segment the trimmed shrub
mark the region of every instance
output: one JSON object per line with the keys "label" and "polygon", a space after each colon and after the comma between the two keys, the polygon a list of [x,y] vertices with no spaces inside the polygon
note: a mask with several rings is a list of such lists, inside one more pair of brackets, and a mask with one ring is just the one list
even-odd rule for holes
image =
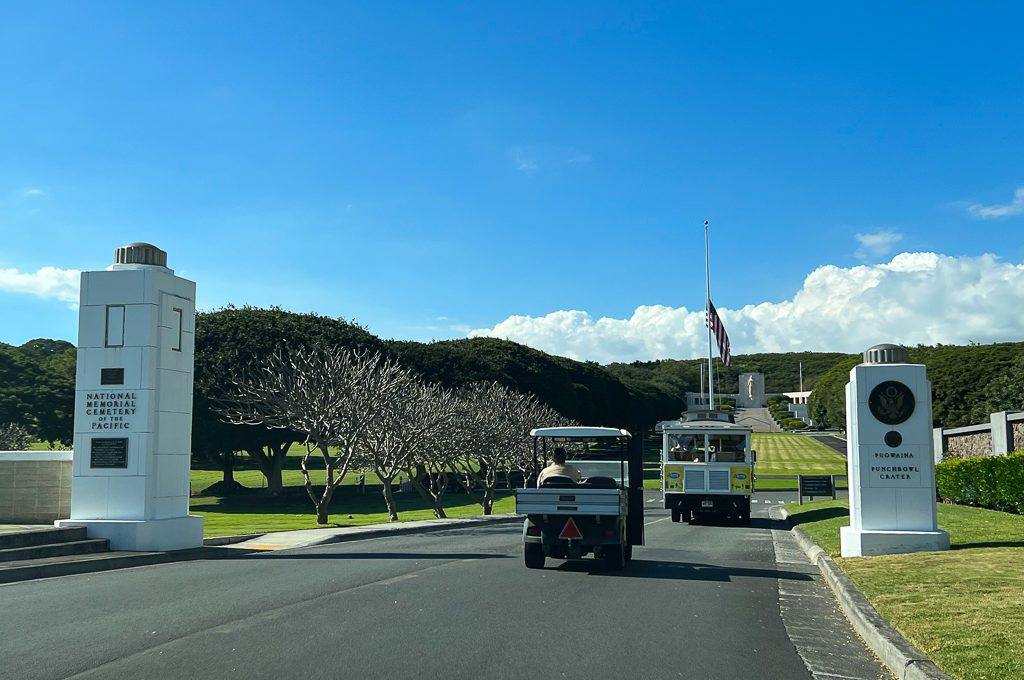
{"label": "trimmed shrub", "polygon": [[1011,513],[1024,514],[1024,451],[1008,455],[945,461],[936,466],[936,482],[939,498],[946,502],[982,507]]}
{"label": "trimmed shrub", "polygon": [[803,420],[799,419],[791,418],[788,417],[782,420],[782,426],[788,429],[802,429],[806,428],[806,424]]}

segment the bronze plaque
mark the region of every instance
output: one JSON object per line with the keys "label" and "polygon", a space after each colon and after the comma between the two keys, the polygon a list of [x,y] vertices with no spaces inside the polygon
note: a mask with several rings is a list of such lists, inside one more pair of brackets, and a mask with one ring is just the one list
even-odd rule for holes
{"label": "bronze plaque", "polygon": [[913,393],[907,385],[897,381],[884,381],[875,387],[871,392],[868,399],[868,406],[873,416],[883,423],[890,425],[896,425],[904,422],[910,418],[915,409],[915,399]]}
{"label": "bronze plaque", "polygon": [[125,438],[92,438],[91,443],[91,451],[90,468],[127,468],[129,439]]}
{"label": "bronze plaque", "polygon": [[100,385],[123,385],[124,383],[125,368],[101,368],[101,374]]}

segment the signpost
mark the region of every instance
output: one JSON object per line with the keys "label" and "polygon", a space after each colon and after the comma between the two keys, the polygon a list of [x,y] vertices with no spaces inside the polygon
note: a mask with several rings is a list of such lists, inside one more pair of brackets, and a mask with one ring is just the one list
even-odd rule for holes
{"label": "signpost", "polygon": [[836,498],[834,476],[828,475],[798,475],[799,504],[802,504],[805,496],[809,497],[813,500],[814,497],[831,497],[834,501]]}

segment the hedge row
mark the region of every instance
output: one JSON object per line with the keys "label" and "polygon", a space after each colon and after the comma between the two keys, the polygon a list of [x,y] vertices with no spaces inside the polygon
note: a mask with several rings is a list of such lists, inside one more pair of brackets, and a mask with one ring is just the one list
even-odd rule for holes
{"label": "hedge row", "polygon": [[939,497],[948,502],[987,508],[1024,515],[1024,451],[1008,455],[945,461],[936,466],[936,480]]}

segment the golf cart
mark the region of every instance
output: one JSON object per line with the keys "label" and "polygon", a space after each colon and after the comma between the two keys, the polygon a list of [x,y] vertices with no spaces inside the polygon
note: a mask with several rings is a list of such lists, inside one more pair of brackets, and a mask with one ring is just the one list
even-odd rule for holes
{"label": "golf cart", "polygon": [[[590,554],[605,561],[607,568],[621,571],[632,555],[632,545],[643,545],[643,473],[640,447],[632,444],[630,433],[625,430],[602,427],[551,427],[531,430],[530,435],[534,438],[532,478],[526,481],[526,487],[516,490],[516,513],[526,515],[523,532],[525,563],[531,569],[543,568],[546,558],[578,559]],[[579,469],[583,478],[578,482],[563,476],[546,477],[539,487],[533,486],[555,447],[566,448],[568,463]]]}
{"label": "golf cart", "polygon": [[708,513],[735,517],[749,524],[751,495],[754,487],[754,464],[757,454],[750,448],[751,428],[736,424],[732,414],[724,411],[697,411],[685,413],[680,420],[658,422],[655,430],[663,432],[662,469],[662,483],[664,507],[671,510],[672,522],[695,519],[697,515]]}

